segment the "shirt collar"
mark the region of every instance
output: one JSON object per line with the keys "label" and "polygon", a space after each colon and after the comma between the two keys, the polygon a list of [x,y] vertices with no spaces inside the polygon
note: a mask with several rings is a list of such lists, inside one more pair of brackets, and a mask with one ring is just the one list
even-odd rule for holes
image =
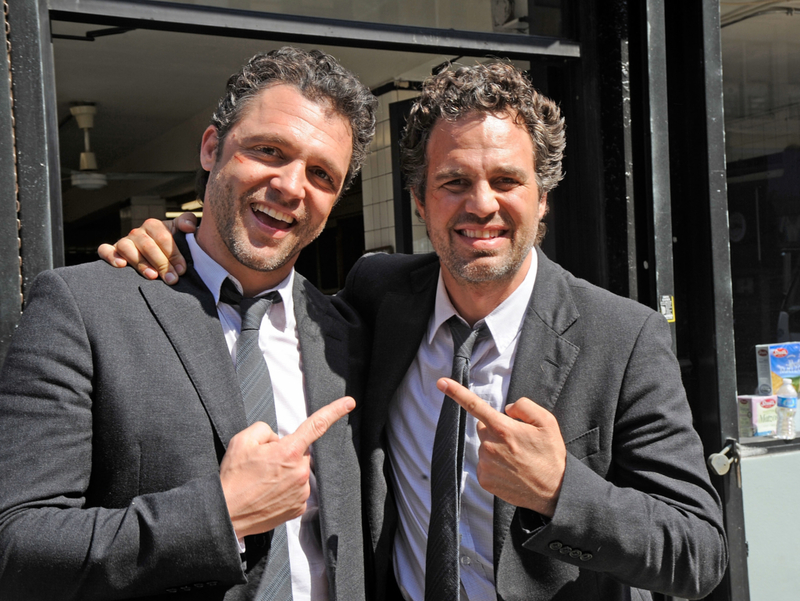
{"label": "shirt collar", "polygon": [[[190,251],[195,270],[214,296],[215,305],[219,303],[221,286],[226,278],[230,278],[240,293],[244,290],[239,281],[207,254],[196,242],[194,234],[187,234],[186,238]],[[279,292],[287,313],[293,312],[293,302],[292,291],[295,272],[293,268],[289,275],[276,286],[261,292],[255,296],[260,296],[274,290]]]}
{"label": "shirt collar", "polygon": [[[503,353],[508,346],[512,343],[521,329],[533,289],[538,269],[538,256],[536,250],[532,248],[530,267],[523,281],[512,294],[481,321],[485,323],[499,352]],[[431,344],[440,327],[452,316],[458,314],[447,293],[440,268],[437,287],[434,311],[428,332],[428,343]]]}

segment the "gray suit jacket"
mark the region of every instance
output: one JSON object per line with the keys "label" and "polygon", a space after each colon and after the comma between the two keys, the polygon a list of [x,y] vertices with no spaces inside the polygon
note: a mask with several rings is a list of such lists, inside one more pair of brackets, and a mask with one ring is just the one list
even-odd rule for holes
{"label": "gray suit jacket", "polygon": [[[670,349],[670,333],[662,316],[637,303],[613,295],[569,274],[539,252],[539,270],[519,341],[508,396],[509,401],[526,396],[552,412],[558,420],[568,451],[566,471],[555,515],[549,520],[496,498],[494,513],[494,559],[497,596],[503,600],[596,600],[651,599],[648,589],[683,597],[699,597],[709,593],[721,579],[728,559],[718,496],[710,484],[675,358]],[[375,600],[385,598],[392,579],[390,557],[396,522],[384,433],[390,401],[416,353],[433,310],[439,264],[436,256],[379,255],[362,259],[351,271],[344,294],[375,332],[363,420],[371,426],[362,432],[362,473],[366,507],[369,588]]]}
{"label": "gray suit jacket", "polygon": [[[118,270],[99,262],[41,273],[34,285],[0,377],[0,596],[4,601],[117,599],[163,594],[165,598],[224,599],[248,599],[269,551],[270,534],[248,537],[246,562],[240,556],[219,481],[219,464],[231,437],[247,426],[237,377],[220,326],[213,298],[191,266],[175,288],[139,277],[133,269]],[[349,601],[364,598],[359,473],[353,439],[360,415],[360,407],[338,422],[313,447],[321,517],[321,545],[327,566],[331,600]],[[299,275],[293,289],[309,413],[347,393],[360,401],[367,339],[358,317],[339,300],[326,298]],[[182,240],[183,256],[191,256]]]}

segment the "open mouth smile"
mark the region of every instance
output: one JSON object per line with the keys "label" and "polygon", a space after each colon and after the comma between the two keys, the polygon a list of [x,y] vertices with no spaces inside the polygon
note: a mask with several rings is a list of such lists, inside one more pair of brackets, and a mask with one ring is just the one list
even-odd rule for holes
{"label": "open mouth smile", "polygon": [[503,234],[505,230],[457,230],[458,233],[468,238],[485,239],[493,239],[499,237]]}
{"label": "open mouth smile", "polygon": [[295,220],[291,215],[277,210],[271,207],[260,204],[252,204],[251,209],[261,223],[277,229],[287,229],[294,224]]}

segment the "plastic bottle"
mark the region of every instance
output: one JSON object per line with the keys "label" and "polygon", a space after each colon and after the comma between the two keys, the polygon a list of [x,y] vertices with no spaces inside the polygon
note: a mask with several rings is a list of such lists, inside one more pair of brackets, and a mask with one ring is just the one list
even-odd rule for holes
{"label": "plastic bottle", "polygon": [[790,379],[784,377],[782,386],[777,390],[777,417],[776,438],[785,439],[789,440],[794,439],[796,434],[794,421],[797,405],[798,394],[793,385]]}

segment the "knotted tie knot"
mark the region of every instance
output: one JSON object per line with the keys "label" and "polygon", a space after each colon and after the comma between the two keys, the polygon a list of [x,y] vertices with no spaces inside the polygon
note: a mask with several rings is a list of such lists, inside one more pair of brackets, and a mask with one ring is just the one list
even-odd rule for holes
{"label": "knotted tie knot", "polygon": [[239,307],[239,311],[242,318],[241,331],[260,329],[260,325],[266,312],[272,304],[277,304],[282,302],[282,298],[279,292],[273,291],[262,296],[252,298],[243,296],[237,289],[234,283],[227,277],[222,285],[220,292],[220,300],[228,304]]}
{"label": "knotted tie knot", "polygon": [[469,386],[469,367],[474,346],[478,339],[485,337],[489,333],[485,323],[474,329],[467,325],[458,317],[454,315],[446,321],[450,329],[453,340],[454,356],[454,375],[457,370],[459,377],[458,381],[465,386]]}

